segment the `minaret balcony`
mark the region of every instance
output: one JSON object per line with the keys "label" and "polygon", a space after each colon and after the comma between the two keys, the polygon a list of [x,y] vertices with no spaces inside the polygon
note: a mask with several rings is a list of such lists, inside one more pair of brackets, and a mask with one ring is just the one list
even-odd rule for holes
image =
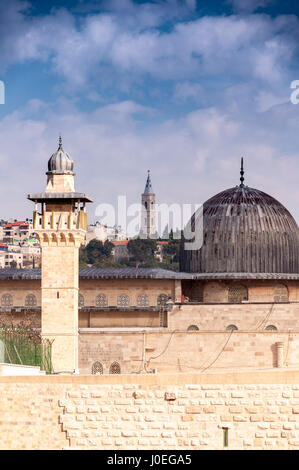
{"label": "minaret balcony", "polygon": [[86,231],[88,227],[87,226],[87,212],[80,210],[77,213],[73,212],[66,213],[52,212],[47,212],[39,213],[38,211],[34,211],[33,216],[33,229],[36,230],[82,230]]}

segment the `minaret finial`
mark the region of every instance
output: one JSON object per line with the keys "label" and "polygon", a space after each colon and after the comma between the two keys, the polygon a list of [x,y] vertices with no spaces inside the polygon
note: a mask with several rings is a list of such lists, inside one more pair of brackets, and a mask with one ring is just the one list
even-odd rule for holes
{"label": "minaret finial", "polygon": [[240,176],[241,174],[240,180],[241,182],[240,186],[243,187],[244,185],[244,179],[245,181],[244,175],[245,171],[244,173],[244,165],[243,156],[241,159],[241,167]]}
{"label": "minaret finial", "polygon": [[59,138],[59,145],[58,149],[61,150],[62,150],[62,138],[60,133]]}

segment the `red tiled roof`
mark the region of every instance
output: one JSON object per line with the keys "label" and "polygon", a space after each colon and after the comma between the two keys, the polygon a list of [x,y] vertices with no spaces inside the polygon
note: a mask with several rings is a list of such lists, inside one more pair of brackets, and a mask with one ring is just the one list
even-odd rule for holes
{"label": "red tiled roof", "polygon": [[18,221],[16,222],[15,222],[5,225],[4,228],[10,228],[14,226],[21,226],[23,225],[27,227],[30,225],[24,221]]}
{"label": "red tiled roof", "polygon": [[121,245],[127,245],[129,242],[129,240],[116,240],[114,241],[111,242],[116,246]]}

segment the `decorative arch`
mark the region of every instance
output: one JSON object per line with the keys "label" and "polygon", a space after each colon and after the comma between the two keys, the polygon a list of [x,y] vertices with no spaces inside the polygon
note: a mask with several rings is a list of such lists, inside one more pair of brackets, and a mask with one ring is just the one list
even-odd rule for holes
{"label": "decorative arch", "polygon": [[199,327],[196,325],[190,325],[187,329],[187,331],[199,331]]}
{"label": "decorative arch", "polygon": [[274,302],[288,302],[289,300],[289,295],[288,288],[286,285],[282,284],[277,284],[274,289]]}
{"label": "decorative arch", "polygon": [[60,236],[60,243],[65,244],[66,242],[66,237],[64,233],[61,233]]}
{"label": "decorative arch", "polygon": [[28,294],[25,299],[25,307],[35,307],[37,304],[37,300],[35,295],[33,294]]}
{"label": "decorative arch", "polygon": [[117,305],[120,307],[126,307],[130,305],[130,300],[128,295],[126,294],[120,294],[117,299]]}
{"label": "decorative arch", "polygon": [[1,300],[1,306],[4,307],[12,307],[13,305],[13,298],[11,294],[5,293],[7,294],[2,295]]}
{"label": "decorative arch", "polygon": [[247,286],[243,285],[233,285],[229,287],[228,292],[228,302],[231,303],[240,303],[243,301],[247,301],[248,299],[248,290]]}
{"label": "decorative arch", "polygon": [[103,375],[103,364],[102,366],[101,362],[97,361],[94,363],[93,363],[91,371],[92,375]]}
{"label": "decorative arch", "polygon": [[274,325],[269,325],[264,329],[267,331],[276,331],[278,330],[276,326]]}
{"label": "decorative arch", "polygon": [[144,294],[142,294],[137,297],[137,306],[141,307],[145,307],[149,306],[149,299],[148,295]]}
{"label": "decorative arch", "polygon": [[78,306],[80,307],[84,307],[85,303],[85,300],[83,294],[79,293],[78,300]]}
{"label": "decorative arch", "polygon": [[226,331],[237,331],[238,329],[236,325],[232,324],[231,324],[226,327]]}
{"label": "decorative arch", "polygon": [[120,365],[118,362],[113,362],[110,367],[109,370],[109,374],[121,374],[121,370]]}
{"label": "decorative arch", "polygon": [[75,239],[72,233],[71,232],[68,236],[69,240],[69,243],[74,244],[75,244]]}
{"label": "decorative arch", "polygon": [[96,301],[95,303],[97,307],[107,307],[108,305],[108,299],[106,295],[102,293],[96,296]]}
{"label": "decorative arch", "polygon": [[52,233],[51,236],[51,242],[53,243],[57,243],[58,239],[57,241],[57,237],[55,233]]}

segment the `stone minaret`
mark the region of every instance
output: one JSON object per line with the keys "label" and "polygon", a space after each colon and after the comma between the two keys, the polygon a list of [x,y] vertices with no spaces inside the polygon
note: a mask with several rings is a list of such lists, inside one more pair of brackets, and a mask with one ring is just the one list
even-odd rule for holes
{"label": "stone minaret", "polygon": [[142,195],[142,202],[141,225],[141,233],[149,238],[156,233],[156,198],[152,188],[150,173],[150,170],[148,170],[148,175],[144,192]]}
{"label": "stone minaret", "polygon": [[[42,247],[42,279],[41,284],[42,336],[53,340],[52,353],[53,368],[55,372],[78,372],[78,299],[79,277],[79,248],[84,241],[87,225],[86,202],[92,202],[85,194],[75,192],[74,181],[73,162],[69,155],[63,150],[61,136],[58,149],[51,157],[48,163],[47,182],[46,192],[28,195],[28,199],[34,201],[35,207],[33,218],[33,226]],[[40,203],[40,210],[37,209]]]}

